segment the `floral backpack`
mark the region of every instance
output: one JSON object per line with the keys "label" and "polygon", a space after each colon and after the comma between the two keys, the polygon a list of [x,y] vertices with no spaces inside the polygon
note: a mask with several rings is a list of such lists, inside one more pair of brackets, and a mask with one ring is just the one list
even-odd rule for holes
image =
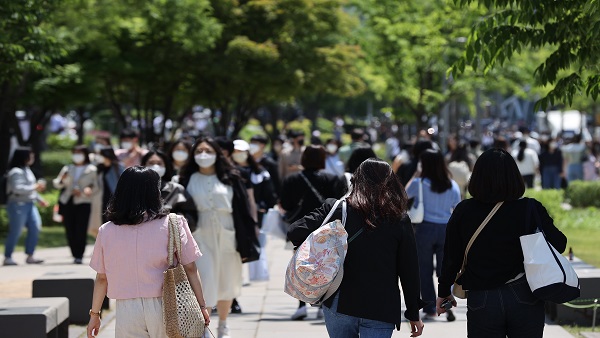
{"label": "floral backpack", "polygon": [[[348,240],[348,234],[345,229],[346,217],[346,200],[337,200],[320,227],[310,234],[295,252],[287,267],[284,291],[291,296],[297,299],[316,306],[320,305],[327,299],[332,296],[339,287],[343,278],[343,266],[349,243],[363,231],[362,227],[353,237]],[[328,222],[341,201],[342,205],[342,221],[338,220]]]}

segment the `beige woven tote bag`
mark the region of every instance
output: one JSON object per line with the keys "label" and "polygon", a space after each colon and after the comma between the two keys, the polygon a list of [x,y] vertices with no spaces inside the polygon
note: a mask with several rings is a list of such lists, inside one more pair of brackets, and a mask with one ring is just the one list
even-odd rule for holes
{"label": "beige woven tote bag", "polygon": [[170,213],[168,217],[169,238],[168,251],[169,249],[168,258],[169,267],[164,273],[163,296],[163,318],[166,328],[166,333],[169,338],[190,338],[203,337],[205,326],[205,321],[200,306],[190,285],[183,267],[178,259],[176,265],[174,265],[174,248],[179,255],[181,252],[181,239],[179,233],[177,214]]}

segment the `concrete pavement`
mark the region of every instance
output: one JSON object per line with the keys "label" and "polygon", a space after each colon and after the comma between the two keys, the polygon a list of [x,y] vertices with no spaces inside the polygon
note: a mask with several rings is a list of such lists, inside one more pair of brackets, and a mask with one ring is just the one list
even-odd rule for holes
{"label": "concrete pavement", "polygon": [[[290,317],[297,307],[297,301],[283,293],[284,275],[287,264],[291,256],[291,251],[284,249],[284,241],[277,239],[269,238],[267,249],[271,279],[266,282],[254,282],[242,289],[242,296],[238,298],[244,314],[231,315],[228,320],[232,338],[303,338],[307,337],[318,338],[328,338],[323,320],[316,320],[317,308],[309,308],[309,317],[303,321],[290,321]],[[84,261],[84,265],[79,266],[73,265],[68,248],[41,249],[37,251],[37,256],[46,260],[44,264],[37,266],[23,264],[15,267],[0,267],[0,298],[31,297],[31,281],[46,272],[58,269],[90,269],[86,264],[93,249],[89,245],[86,251],[88,257]],[[466,301],[459,300],[458,307],[453,310],[458,320],[449,323],[443,316],[431,321],[425,322],[423,337],[466,337]],[[103,324],[98,338],[114,338],[114,301],[109,312],[105,312]],[[544,338],[569,338],[573,336],[557,325],[546,324]],[[410,329],[407,322],[402,325],[400,332],[394,332],[393,337],[410,337]],[[70,337],[84,336],[84,327],[71,325]],[[211,328],[215,334],[219,319],[213,314]],[[16,252],[14,258],[19,262],[24,262],[26,256]]]}

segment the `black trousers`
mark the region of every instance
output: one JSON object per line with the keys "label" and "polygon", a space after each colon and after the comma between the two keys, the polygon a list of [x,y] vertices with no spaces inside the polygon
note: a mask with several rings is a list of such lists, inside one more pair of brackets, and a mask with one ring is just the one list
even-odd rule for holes
{"label": "black trousers", "polygon": [[73,256],[75,258],[81,259],[83,256],[87,242],[87,233],[89,222],[91,208],[91,204],[87,203],[81,204],[74,204],[71,199],[67,204],[64,205],[64,210],[61,209],[63,217],[63,222],[65,226],[67,240]]}

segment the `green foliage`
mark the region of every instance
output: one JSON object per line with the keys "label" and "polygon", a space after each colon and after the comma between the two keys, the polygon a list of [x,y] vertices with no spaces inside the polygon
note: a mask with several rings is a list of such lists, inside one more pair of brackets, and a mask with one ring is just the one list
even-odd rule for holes
{"label": "green foliage", "polygon": [[570,183],[565,194],[567,199],[573,207],[595,207],[600,208],[600,182],[594,181],[591,182],[587,181],[574,181]]}
{"label": "green foliage", "polygon": [[[48,207],[44,208],[38,205],[38,210],[39,210],[42,222],[42,226],[46,227],[49,226],[58,226],[62,224],[56,223],[52,220],[53,210],[53,206],[57,203],[58,199],[58,191],[53,190],[41,194],[42,198],[43,198],[51,204]],[[5,207],[0,208],[0,237],[7,233],[8,229],[8,216]]]}
{"label": "green foliage", "polygon": [[533,198],[539,201],[545,207],[552,218],[557,222],[563,218],[565,214],[564,210],[562,206],[564,195],[563,190],[543,190],[527,189],[525,195],[527,197]]}
{"label": "green foliage", "polygon": [[47,141],[48,148],[52,150],[71,150],[75,146],[77,142],[77,138],[62,134],[52,134],[48,136]]}
{"label": "green foliage", "polygon": [[456,4],[467,8],[473,3],[477,3],[489,11],[474,27],[467,43],[467,48],[462,59],[453,66],[453,72],[462,72],[467,64],[486,73],[495,67],[504,63],[525,50],[537,50],[549,48],[551,52],[536,68],[535,77],[540,86],[555,86],[537,103],[543,110],[549,105],[561,102],[571,106],[577,96],[590,96],[595,102],[600,92],[600,70],[598,66],[600,59],[600,3],[596,0],[572,1],[561,1],[545,0],[533,2],[529,1],[485,0],[453,0]]}

